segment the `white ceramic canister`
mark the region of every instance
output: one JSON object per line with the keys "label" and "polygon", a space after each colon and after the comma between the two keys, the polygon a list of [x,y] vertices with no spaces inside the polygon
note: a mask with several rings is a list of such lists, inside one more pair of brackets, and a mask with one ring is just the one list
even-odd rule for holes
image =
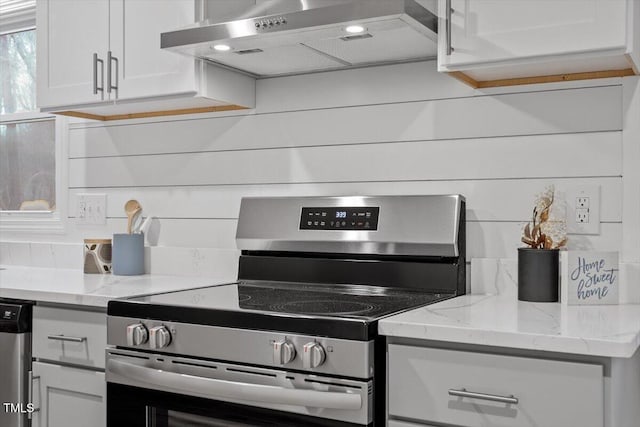
{"label": "white ceramic canister", "polygon": [[107,274],[111,273],[112,265],[112,239],[84,239],[84,273],[91,274]]}

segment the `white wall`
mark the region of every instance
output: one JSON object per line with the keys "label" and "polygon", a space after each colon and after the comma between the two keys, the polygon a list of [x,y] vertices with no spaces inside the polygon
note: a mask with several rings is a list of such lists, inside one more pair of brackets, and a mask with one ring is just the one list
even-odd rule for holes
{"label": "white wall", "polygon": [[[640,199],[624,186],[623,172],[635,169],[623,159],[623,149],[640,131],[623,132],[629,109],[638,103],[637,78],[600,80],[476,91],[435,70],[434,61],[258,81],[257,108],[252,111],[106,123],[78,122],[69,125],[69,222],[65,235],[28,235],[3,232],[2,242],[52,242],[73,244],[65,250],[74,254],[83,237],[106,237],[125,228],[124,202],[132,197],[140,201],[146,215],[158,216],[160,230],[156,247],[150,251],[151,271],[206,275],[225,267],[233,275],[235,251],[234,236],[240,198],[249,195],[308,195],[461,193],[467,197],[467,258],[515,258],[523,223],[529,219],[534,195],[551,182],[560,190],[579,184],[601,184],[601,235],[574,237],[569,244],[575,248],[640,252],[628,241],[623,222],[623,197]],[[82,226],[75,223],[77,193],[107,193],[107,226]],[[2,245],[3,262],[17,262],[18,252],[43,251],[38,245]],[[637,218],[628,220],[638,240]],[[634,254],[628,262],[640,262]],[[54,255],[47,262],[58,263]]]}

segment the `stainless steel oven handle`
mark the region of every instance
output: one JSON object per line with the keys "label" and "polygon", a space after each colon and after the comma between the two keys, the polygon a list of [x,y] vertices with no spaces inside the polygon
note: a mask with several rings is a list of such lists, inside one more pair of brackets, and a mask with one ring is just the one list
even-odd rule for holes
{"label": "stainless steel oven handle", "polygon": [[190,395],[195,394],[215,399],[223,398],[253,402],[299,406],[329,409],[352,410],[359,410],[362,406],[362,400],[361,395],[343,392],[326,392],[302,389],[292,389],[280,387],[214,379],[170,372],[140,366],[117,360],[108,360],[107,371],[141,383],[176,391]]}

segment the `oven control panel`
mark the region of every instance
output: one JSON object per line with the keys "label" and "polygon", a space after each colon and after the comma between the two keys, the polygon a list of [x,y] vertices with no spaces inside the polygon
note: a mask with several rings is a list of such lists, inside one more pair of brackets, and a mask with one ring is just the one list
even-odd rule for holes
{"label": "oven control panel", "polygon": [[373,231],[378,229],[379,207],[303,207],[300,222],[300,230],[348,230]]}
{"label": "oven control panel", "polygon": [[283,368],[311,373],[358,378],[371,378],[374,370],[374,341],[363,341],[293,334],[285,332],[248,329],[114,316],[108,316],[107,321],[108,346],[115,348],[142,351],[148,354],[178,355],[182,357],[201,358],[230,361],[257,366]]}

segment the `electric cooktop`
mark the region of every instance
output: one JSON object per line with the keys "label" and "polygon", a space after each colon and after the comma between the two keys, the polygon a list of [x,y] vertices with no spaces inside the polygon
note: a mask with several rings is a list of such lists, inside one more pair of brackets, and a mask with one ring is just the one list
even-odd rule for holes
{"label": "electric cooktop", "polygon": [[369,339],[376,334],[374,327],[378,319],[407,310],[453,297],[454,293],[434,293],[411,289],[361,285],[339,285],[260,281],[241,281],[235,283],[139,297],[123,301],[111,301],[109,308],[110,315],[129,317],[134,316],[221,326],[271,330],[287,330],[292,332],[307,333],[311,330],[317,334],[319,328],[324,330],[324,335],[355,339]]}

